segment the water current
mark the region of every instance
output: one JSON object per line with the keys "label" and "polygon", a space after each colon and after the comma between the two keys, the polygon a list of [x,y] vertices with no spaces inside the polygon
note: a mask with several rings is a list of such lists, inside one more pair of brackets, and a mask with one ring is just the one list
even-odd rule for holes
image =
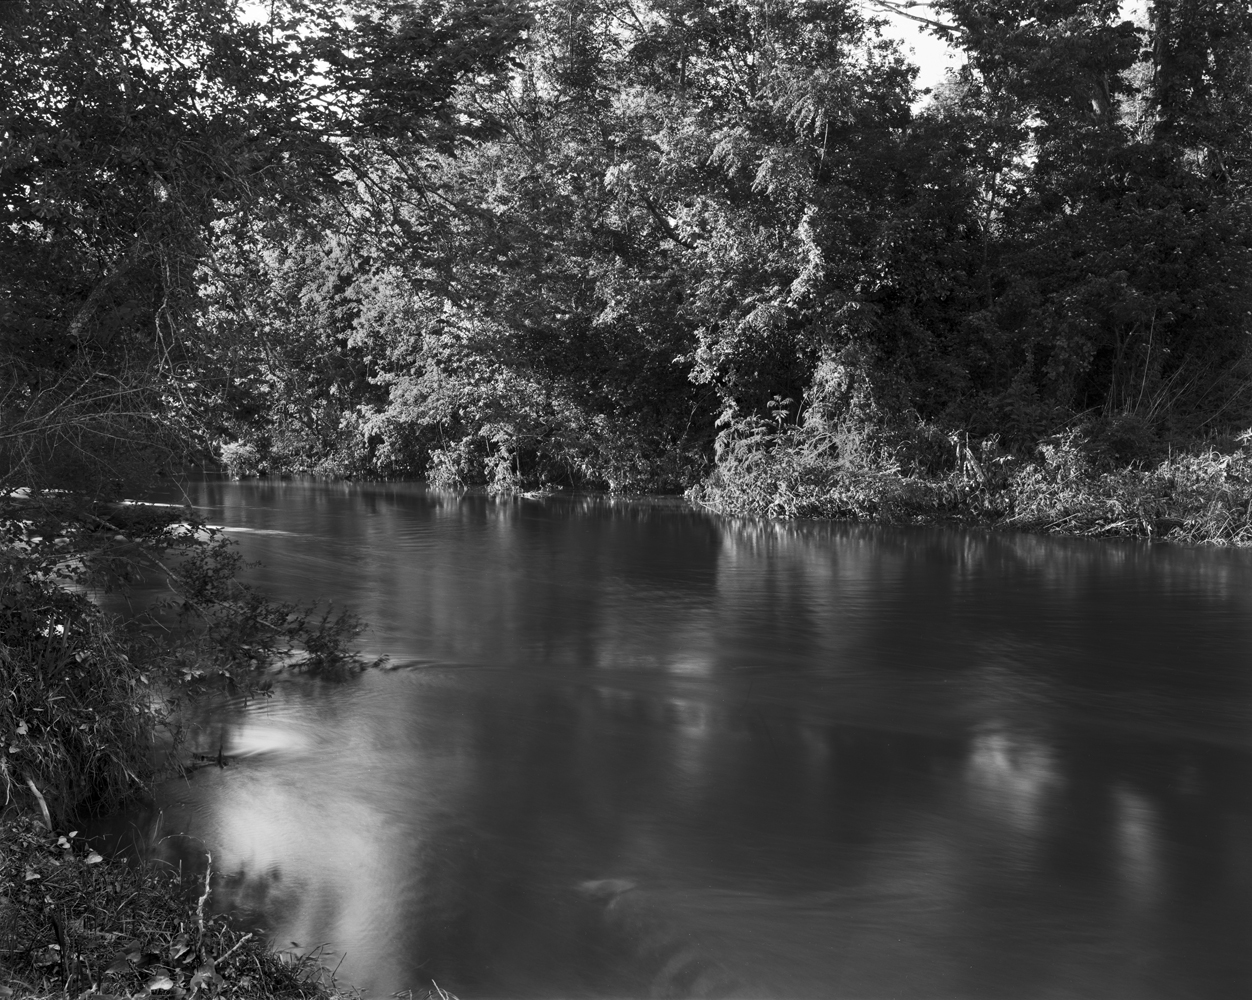
{"label": "water current", "polygon": [[282,682],[270,699],[223,703],[192,718],[194,748],[231,759],[164,786],[152,816],[132,818],[166,856],[194,866],[213,853],[217,900],[267,928],[281,946],[321,950],[340,978],[380,996],[433,981],[469,1000],[491,997],[1068,998],[1226,998],[1251,995],[1252,966],[1252,555],[1166,546],[952,530],[726,520],[678,502],[566,497],[499,500],[432,493],[419,486],[202,481],[189,486],[191,500],[258,561],[252,580],[283,599],[333,598],[372,623],[362,642],[391,665],[346,683]]}

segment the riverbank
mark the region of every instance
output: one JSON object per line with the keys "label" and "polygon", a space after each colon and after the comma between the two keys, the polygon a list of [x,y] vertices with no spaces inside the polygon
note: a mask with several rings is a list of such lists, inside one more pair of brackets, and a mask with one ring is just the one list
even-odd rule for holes
{"label": "riverbank", "polygon": [[[33,498],[11,492],[0,506],[0,729],[0,987],[0,998],[195,996],[331,999],[345,995],[313,956],[296,957],[272,950],[268,942],[233,928],[227,915],[214,915],[208,884],[194,885],[166,867],[105,857],[76,833],[82,817],[106,815],[150,790],[159,778],[178,769],[178,708],[206,690],[254,691],[264,686],[269,670],[280,665],[324,677],[340,677],[368,666],[349,646],[360,626],[350,615],[268,600],[235,580],[240,559],[214,532],[183,528],[178,510],[139,522],[89,504],[78,511],[64,494]],[[97,597],[146,578],[168,584],[175,598],[125,617],[107,613]]]}
{"label": "riverbank", "polygon": [[59,835],[31,817],[15,817],[0,826],[0,885],[7,887],[0,899],[0,996],[17,998],[144,997],[155,995],[324,1000],[347,996],[314,956],[275,952],[265,940],[232,927],[228,916],[211,914],[209,885],[197,883],[166,867],[104,857],[70,830]]}
{"label": "riverbank", "polygon": [[896,471],[847,470],[817,455],[780,449],[728,464],[686,494],[688,500],[727,515],[784,518],[826,518],[896,524],[953,522],[1053,534],[1162,539],[1188,544],[1252,546],[1252,452],[1245,448],[1225,450],[1207,449],[1168,456],[1164,461],[1119,467],[1101,466],[1072,442],[1062,441],[1043,446],[1036,458],[1029,460],[959,448],[957,467],[939,476],[909,475]]}

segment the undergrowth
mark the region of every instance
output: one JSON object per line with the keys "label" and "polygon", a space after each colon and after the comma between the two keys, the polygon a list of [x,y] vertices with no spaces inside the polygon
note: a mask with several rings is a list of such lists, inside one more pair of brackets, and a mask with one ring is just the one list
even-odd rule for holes
{"label": "undergrowth", "polygon": [[15,819],[0,829],[0,883],[8,888],[0,900],[0,995],[28,1000],[65,1000],[69,998],[210,997],[233,998],[323,998],[341,995],[315,957],[273,952],[262,939],[235,929],[225,915],[207,915],[208,887],[166,867],[103,858],[72,831],[57,836],[32,819]]}
{"label": "undergrowth", "polygon": [[1117,466],[1075,432],[1043,442],[1033,455],[1022,457],[1002,452],[994,438],[976,445],[953,435],[946,468],[930,473],[888,459],[855,467],[835,453],[808,447],[799,434],[780,433],[733,441],[723,448],[715,474],[687,492],[688,499],[725,514],[794,518],[816,517],[900,524],[952,521],[1068,535],[1162,538],[1189,544],[1252,546],[1252,450],[1245,436],[1242,447],[1203,446],[1155,460]]}
{"label": "undergrowth", "polygon": [[[363,625],[348,612],[272,600],[239,581],[239,553],[220,535],[186,519],[190,513],[171,508],[156,517],[125,509],[69,508],[66,498],[56,495],[0,509],[0,714],[0,784],[6,805],[23,795],[31,808],[38,797],[58,821],[117,808],[126,797],[147,788],[155,775],[154,741],[162,729],[173,731],[179,701],[209,689],[252,690],[264,683],[267,672],[278,665],[322,677],[339,679],[371,665],[350,647]],[[155,583],[167,594],[125,616],[106,611],[99,598],[144,582]]]}
{"label": "undergrowth", "polygon": [[[0,998],[141,997],[325,997],[336,993],[314,958],[294,960],[231,928],[225,917],[209,917],[176,871],[104,859],[77,839],[71,828],[80,818],[110,812],[151,787],[163,769],[177,768],[179,704],[210,690],[255,693],[280,667],[336,680],[371,666],[351,646],[363,626],[351,613],[271,600],[239,581],[239,554],[219,533],[206,529],[190,511],[146,505],[101,504],[57,492],[0,494],[0,841]],[[122,615],[106,610],[106,600],[145,582],[166,594]],[[157,745],[164,745],[175,759],[159,760]]]}

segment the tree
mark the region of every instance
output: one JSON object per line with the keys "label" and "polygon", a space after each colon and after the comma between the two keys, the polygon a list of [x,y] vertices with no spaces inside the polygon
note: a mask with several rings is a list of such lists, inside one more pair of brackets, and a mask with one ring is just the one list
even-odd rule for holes
{"label": "tree", "polygon": [[4,145],[0,176],[0,274],[6,383],[0,391],[8,432],[0,448],[0,484],[122,489],[118,476],[127,448],[145,457],[133,466],[151,468],[152,446],[174,458],[197,439],[219,399],[221,374],[203,369],[195,317],[199,268],[214,269],[218,224],[243,221],[276,205],[299,212],[343,190],[375,144],[443,142],[454,126],[445,107],[459,80],[498,71],[527,20],[508,6],[471,0],[463,4],[272,5],[269,23],[245,22],[237,4],[127,0],[104,4],[26,2],[6,5],[0,66]]}

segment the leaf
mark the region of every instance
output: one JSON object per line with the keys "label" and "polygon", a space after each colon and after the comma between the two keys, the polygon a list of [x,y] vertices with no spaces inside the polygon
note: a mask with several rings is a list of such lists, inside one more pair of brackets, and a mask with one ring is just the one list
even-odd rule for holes
{"label": "leaf", "polygon": [[42,877],[31,869],[27,868],[25,872],[25,881],[29,881],[39,879]]}
{"label": "leaf", "polygon": [[214,960],[208,960],[197,969],[190,982],[190,986],[193,990],[204,985],[222,985],[225,981],[215,970],[215,964]]}
{"label": "leaf", "polygon": [[150,991],[168,990],[173,988],[174,984],[171,978],[167,975],[157,975],[148,981],[145,988]]}
{"label": "leaf", "polygon": [[131,963],[125,955],[118,955],[110,965],[105,970],[106,974],[110,973],[115,974],[125,974],[131,970]]}
{"label": "leaf", "polygon": [[23,721],[18,724],[16,732],[20,735],[28,735],[28,728],[26,723]]}
{"label": "leaf", "polygon": [[104,859],[100,854],[93,850],[88,855],[85,860],[87,864],[96,864],[102,862]]}

